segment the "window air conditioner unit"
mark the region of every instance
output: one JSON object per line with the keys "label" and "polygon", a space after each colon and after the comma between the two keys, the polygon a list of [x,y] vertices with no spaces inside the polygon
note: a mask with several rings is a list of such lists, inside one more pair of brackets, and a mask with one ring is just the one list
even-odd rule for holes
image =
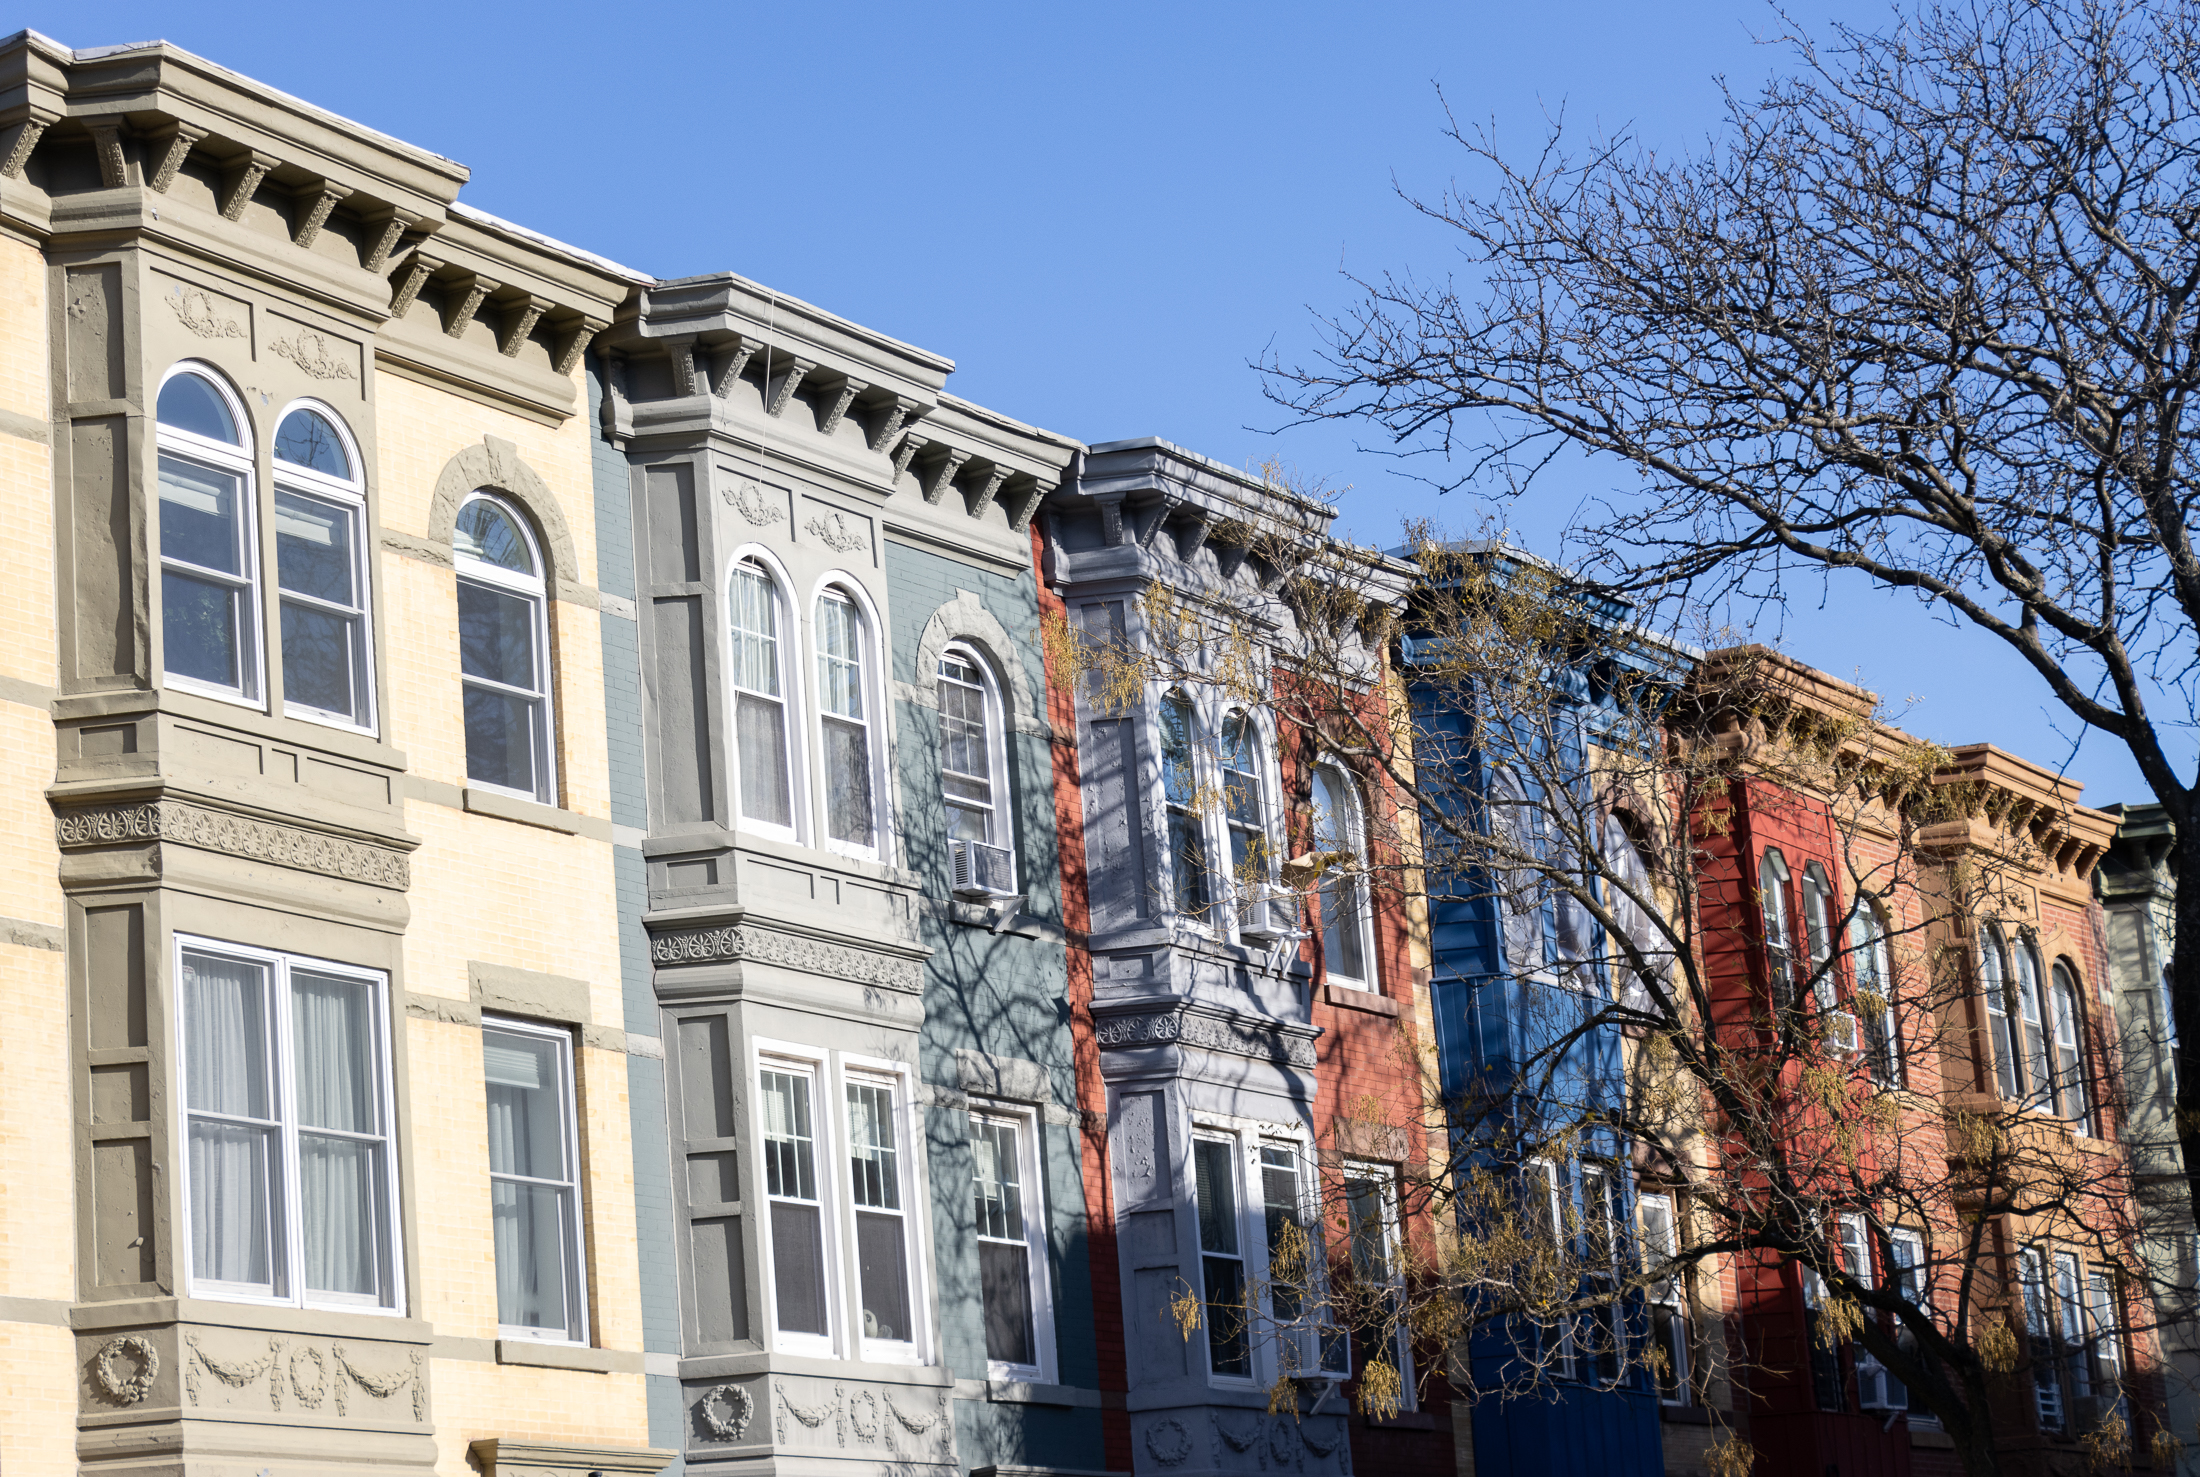
{"label": "window air conditioner unit", "polygon": [[1833,1012],[1829,1018],[1828,1045],[1834,1050],[1844,1053],[1853,1054],[1858,1050],[1858,1021],[1854,1014],[1847,1012]]}
{"label": "window air conditioner unit", "polygon": [[1858,1349],[1855,1356],[1855,1368],[1860,1407],[1865,1410],[1905,1410],[1909,1407],[1906,1386],[1873,1357]]}
{"label": "window air conditioner unit", "polygon": [[1248,886],[1238,910],[1238,932],[1241,939],[1252,943],[1271,944],[1296,935],[1297,893],[1270,884],[1262,883]]}
{"label": "window air conditioner unit", "polygon": [[970,900],[989,901],[1014,895],[1013,854],[1009,849],[972,840],[950,840],[951,886],[956,897]]}

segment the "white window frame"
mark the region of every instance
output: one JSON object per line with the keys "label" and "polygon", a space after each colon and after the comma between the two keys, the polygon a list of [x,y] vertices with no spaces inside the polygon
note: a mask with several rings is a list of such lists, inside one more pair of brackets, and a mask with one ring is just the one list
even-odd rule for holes
{"label": "white window frame", "polygon": [[2035,1408],[2042,1430],[2066,1432],[2070,1424],[2070,1401],[2063,1377],[2053,1302],[2054,1291],[2049,1251],[2041,1245],[2022,1248],[2018,1254],[2020,1292],[2033,1371]]}
{"label": "white window frame", "polygon": [[[1374,1182],[1379,1188],[1379,1215],[1383,1254],[1390,1283],[1402,1301],[1405,1296],[1403,1229],[1398,1196],[1398,1166],[1375,1161],[1345,1159],[1340,1166],[1339,1179],[1347,1189],[1354,1183]],[[1402,1320],[1395,1331],[1395,1347],[1391,1350],[1400,1378],[1400,1409],[1407,1412],[1418,1410],[1417,1381],[1410,1326]],[[1355,1228],[1347,1226],[1347,1248],[1350,1253]]]}
{"label": "white window frame", "polygon": [[[1646,1302],[1667,1311],[1675,1338],[1663,1347],[1671,1366],[1670,1377],[1676,1393],[1669,1396],[1662,1388],[1656,1391],[1662,1405],[1682,1407],[1695,1405],[1692,1311],[1687,1293],[1685,1271],[1677,1265],[1682,1243],[1678,1197],[1666,1191],[1643,1191],[1637,1193],[1637,1218],[1641,1226],[1640,1241],[1646,1271],[1650,1269],[1653,1254],[1672,1269],[1667,1276],[1646,1286]],[[1652,1210],[1663,1210],[1664,1235],[1656,1234],[1651,1230]],[[1650,1338],[1656,1339],[1654,1318]],[[1654,1390],[1658,1381],[1652,1376]]]}
{"label": "white window frame", "polygon": [[2042,976],[2039,954],[2032,940],[2020,930],[2010,947],[2013,978],[2012,987],[2018,1011],[2017,1027],[2021,1033],[2027,1080],[2023,1103],[2026,1108],[2054,1115],[2053,1064],[2046,982]]}
{"label": "white window frame", "polygon": [[[1572,1179],[1556,1161],[1537,1154],[1522,1161],[1523,1178],[1531,1193],[1539,1180],[1549,1222],[1547,1229],[1555,1245],[1563,1255],[1569,1235],[1566,1214],[1572,1204]],[[1579,1362],[1570,1319],[1562,1321],[1556,1329],[1538,1330],[1538,1338],[1555,1336],[1557,1345],[1548,1363],[1548,1376],[1553,1379],[1571,1381],[1577,1378]]]}
{"label": "white window frame", "polygon": [[[150,519],[157,566],[164,575],[171,562],[192,575],[240,590],[237,664],[240,686],[232,687],[167,671],[164,628],[161,682],[166,686],[266,712],[266,650],[256,429],[241,398],[224,373],[204,361],[185,359],[171,366],[163,375],[154,397],[156,455],[199,462],[240,479],[237,507],[240,524],[239,575],[233,576],[175,559],[161,550],[158,470]],[[224,443],[158,421],[158,397],[170,381],[187,373],[207,383],[228,409],[239,432],[239,443]]]}
{"label": "white window frame", "polygon": [[1796,953],[1789,890],[1793,876],[1779,847],[1766,846],[1761,855],[1758,870],[1759,903],[1772,1006],[1775,1013],[1793,1006],[1797,998]]}
{"label": "white window frame", "polygon": [[[2050,964],[2048,974],[2049,1053],[2053,1075],[2052,1110],[2082,1136],[2095,1137],[2094,1106],[2088,1089],[2086,1039],[2083,1005],[2086,996],[2075,967],[2059,957]],[[2076,1112],[2066,1112],[2066,1105],[2074,1103]],[[2069,1039],[2064,1041],[2066,1027]]]}
{"label": "white window frame", "polygon": [[[991,792],[987,844],[1009,852],[1010,895],[1015,895],[1016,882],[1021,875],[1012,793],[1009,782],[1007,710],[1000,679],[989,660],[968,641],[957,640],[948,642],[939,654],[938,663],[954,660],[967,665],[978,673],[987,743],[988,781]],[[934,684],[953,681],[958,688],[971,686],[939,672],[936,664],[933,672]],[[944,758],[940,764],[944,805]],[[976,808],[974,802],[960,801],[965,807]]]}
{"label": "white window frame", "polygon": [[[386,972],[317,957],[273,950],[176,931],[168,955],[174,981],[170,1020],[175,1064],[173,1122],[184,1213],[180,1236],[185,1282],[191,1296],[261,1306],[313,1308],[402,1318],[406,1310],[403,1216],[390,1015],[391,991]],[[191,1204],[189,1069],[184,1021],[183,956],[188,951],[247,962],[267,969],[268,1003],[262,1047],[266,1054],[273,1119],[252,1120],[277,1127],[276,1184],[270,1187],[271,1282],[264,1287],[197,1278],[190,1234]],[[374,993],[375,1084],[383,1107],[381,1213],[377,1228],[383,1291],[377,1298],[307,1290],[304,1285],[304,1234],[298,1142],[299,1132],[292,1064],[294,1049],[290,972],[293,965],[366,984]]]}
{"label": "white window frame", "polygon": [[[1233,1389],[1257,1386],[1262,1365],[1257,1328],[1249,1325],[1240,1331],[1246,1350],[1247,1373],[1240,1375],[1214,1369],[1212,1291],[1207,1285],[1205,1263],[1209,1257],[1235,1259],[1239,1264],[1243,1288],[1251,1293],[1266,1262],[1264,1228],[1254,1227],[1250,1213],[1249,1159],[1258,1159],[1247,1149],[1246,1136],[1234,1128],[1195,1122],[1191,1137],[1194,1150],[1187,1157],[1193,1180],[1189,1199],[1193,1215],[1192,1255],[1197,1258],[1204,1339],[1205,1378]],[[1225,1145],[1232,1174],[1230,1220],[1236,1239],[1235,1252],[1209,1251],[1198,1236],[1197,1145],[1203,1142]],[[1257,1246],[1263,1249],[1257,1259],[1253,1248]]]}
{"label": "white window frame", "polygon": [[842,1281],[852,1301],[847,1306],[860,1311],[861,1289],[852,1177],[848,1170],[853,1147],[853,1130],[847,1119],[847,1088],[853,1084],[888,1088],[895,1109],[891,1115],[902,1204],[904,1274],[910,1309],[909,1340],[868,1339],[856,1318],[848,1319],[846,1346],[859,1358],[875,1362],[924,1364],[929,1351],[929,1295],[924,1273],[927,1262],[925,1236],[931,1199],[919,1169],[918,1145],[923,1141],[917,1118],[912,1074],[905,1065],[885,1059],[836,1054],[833,1099],[839,1137],[834,1208],[844,1219]]}
{"label": "white window frame", "polygon": [[1849,945],[1855,992],[1876,994],[1883,1003],[1878,1028],[1885,1043],[1886,1073],[1883,1079],[1867,1037],[1863,1033],[1861,1001],[1856,1006],[1859,1018],[1859,1049],[1864,1056],[1867,1073],[1877,1086],[1897,1088],[1905,1084],[1906,1072],[1894,1001],[1895,986],[1886,918],[1875,897],[1859,893],[1849,926]]}
{"label": "white window frame", "polygon": [[[782,564],[762,546],[751,544],[736,550],[726,565],[726,577],[718,600],[725,625],[726,696],[728,807],[735,830],[800,844],[808,799],[805,733],[809,728],[801,659],[803,619],[793,606],[794,586]],[[772,596],[775,619],[775,657],[781,692],[775,698],[758,692],[756,696],[779,703],[782,740],[787,758],[788,826],[749,818],[744,811],[739,733],[739,698],[747,690],[736,685],[735,631],[732,606],[735,576],[744,564],[752,564],[763,576]]]}
{"label": "white window frame", "polygon": [[1831,963],[1834,951],[1835,896],[1824,866],[1815,860],[1805,862],[1801,884],[1805,939],[1810,973],[1816,977],[1813,983],[1813,1000],[1819,1012],[1831,1012],[1837,1008],[1838,994]]}
{"label": "white window frame", "polygon": [[284,715],[368,735],[378,732],[374,622],[364,465],[355,439],[345,419],[324,401],[303,397],[285,406],[273,422],[276,437],[290,416],[302,410],[316,414],[332,426],[353,473],[348,481],[283,460],[270,446],[272,479],[277,496],[287,492],[341,506],[352,518],[356,607],[348,610],[316,597],[292,592],[283,587],[279,544],[281,509],[276,507],[277,533],[274,581],[277,599],[277,621],[273,644],[279,659],[281,652],[281,619],[283,606],[294,597],[304,606],[358,621],[361,636],[361,669],[356,675],[360,715],[356,718],[292,701],[286,668],[284,672]]}
{"label": "white window frame", "polygon": [[[1274,891],[1281,858],[1276,836],[1278,785],[1274,782],[1273,739],[1260,710],[1234,704],[1224,710],[1214,729],[1217,740],[1213,756],[1215,791],[1218,801],[1209,829],[1219,831],[1223,845],[1219,855],[1226,859],[1225,891],[1229,937],[1240,938],[1245,908],[1251,905],[1253,890]],[[1259,810],[1258,825],[1248,827],[1230,818],[1228,792],[1231,776],[1249,776]],[[1230,769],[1225,752],[1231,721],[1240,723],[1240,743],[1252,745],[1251,770]],[[1257,879],[1249,882],[1238,877],[1235,838],[1241,832],[1253,833],[1248,850],[1258,845],[1259,855],[1253,859]]]}
{"label": "white window frame", "polygon": [[[525,509],[510,497],[489,489],[476,489],[460,502],[460,517],[474,501],[493,503],[516,527],[537,572],[530,577],[466,554],[453,547],[453,567],[457,578],[524,598],[531,603],[534,626],[538,688],[528,693],[491,680],[460,674],[462,694],[468,685],[481,685],[486,690],[519,696],[537,703],[541,721],[535,738],[536,788],[529,791],[475,777],[468,767],[467,785],[544,804],[555,804],[558,793],[555,686],[550,637],[550,580],[543,546]],[[461,709],[461,748],[465,744]]]}
{"label": "white window frame", "polygon": [[[1230,904],[1225,875],[1218,872],[1206,803],[1209,779],[1201,751],[1207,723],[1190,691],[1173,686],[1159,693],[1154,711],[1157,798],[1159,802],[1162,858],[1168,891],[1168,912],[1175,922],[1202,932],[1224,936],[1217,916]],[[1197,912],[1188,909],[1177,883],[1177,859],[1173,815],[1182,815],[1199,852],[1197,859],[1205,906]],[[1169,741],[1164,712],[1179,703],[1188,718],[1184,763],[1190,782],[1190,795],[1181,803],[1169,797]]]}
{"label": "white window frame", "polygon": [[567,1194],[565,1222],[567,1328],[562,1333],[543,1328],[499,1323],[499,1338],[587,1346],[589,1335],[585,1229],[578,1118],[577,1079],[573,1037],[570,1030],[522,1019],[485,1014],[481,1023],[484,1036],[492,1030],[552,1043],[557,1049],[563,1139],[569,1178],[560,1182],[490,1172],[491,1184],[500,1179],[527,1184],[553,1185]]}
{"label": "white window frame", "polygon": [[[1374,992],[1380,989],[1380,969],[1375,944],[1372,914],[1364,873],[1348,873],[1329,880],[1316,893],[1315,906],[1324,926],[1323,953],[1324,981],[1341,987]],[[1350,851],[1364,869],[1368,847],[1364,795],[1356,776],[1334,756],[1323,756],[1314,767],[1313,774],[1318,781],[1323,776],[1343,809],[1332,818],[1339,849]],[[1319,902],[1322,890],[1331,887],[1338,889],[1341,909],[1349,906],[1359,941],[1364,977],[1339,974],[1329,962],[1326,909]]]}
{"label": "white window frame", "polygon": [[[1057,1353],[1055,1318],[1052,1298],[1047,1209],[1039,1141],[1040,1115],[1029,1106],[973,1097],[968,1113],[973,1124],[982,1122],[1012,1127],[1017,1135],[1017,1166],[1023,1205],[1024,1239],[1030,1283],[1034,1364],[1024,1365],[987,1358],[989,1379],[1053,1385],[1056,1381]],[[974,1239],[1008,1244],[1007,1239],[986,1237],[981,1230]]]}
{"label": "white window frame", "polygon": [[[1233,1389],[1266,1386],[1277,1377],[1279,1363],[1272,1340],[1278,1326],[1270,1289],[1273,1281],[1267,1242],[1260,1150],[1264,1148],[1287,1149],[1294,1155],[1304,1224],[1314,1225],[1309,1232],[1318,1266],[1321,1253],[1317,1222],[1316,1157],[1310,1134],[1301,1126],[1196,1112],[1191,1121],[1190,1140],[1225,1143],[1232,1172],[1233,1217],[1238,1247],[1237,1253],[1208,1253],[1198,1240],[1196,1160],[1187,1153],[1186,1167],[1191,1176],[1187,1201],[1193,1215],[1191,1255],[1200,1260],[1198,1290],[1204,1312],[1208,1299],[1203,1258],[1210,1255],[1235,1256],[1242,1266],[1245,1286],[1253,1295],[1253,1322],[1244,1329],[1249,1374],[1241,1376],[1213,1372],[1205,1322],[1200,1331],[1208,1362],[1206,1378],[1220,1386]],[[1311,1360],[1302,1359],[1300,1374],[1312,1378],[1318,1373],[1319,1350]]]}
{"label": "white window frame", "polygon": [[2004,1101],[2021,1102],[2026,1097],[2025,1063],[2021,1043],[2021,1025],[2014,1008],[2014,984],[2006,943],[1998,924],[1990,920],[1979,924],[1976,935],[1980,992],[1985,1001],[1988,1018],[1988,1033],[1996,1092]]}
{"label": "white window frame", "polygon": [[[835,1103],[837,1083],[827,1051],[796,1043],[758,1039],[751,1044],[747,1078],[755,1109],[748,1114],[757,1207],[765,1343],[775,1351],[827,1358],[839,1357],[841,1331],[846,1327],[844,1307],[845,1285],[840,1206],[847,1193],[842,1181],[839,1143],[836,1132],[844,1111]],[[822,1335],[782,1331],[778,1324],[775,1241],[770,1208],[777,1198],[818,1206],[826,1332]],[[806,1076],[810,1082],[813,1171],[820,1183],[815,1203],[771,1195],[768,1189],[761,1076],[767,1070]]]}
{"label": "white window frame", "polygon": [[871,799],[871,842],[849,842],[833,836],[829,813],[812,818],[828,850],[841,855],[876,861],[887,860],[889,824],[887,809],[887,725],[881,720],[888,711],[883,681],[885,655],[878,615],[862,585],[846,572],[834,571],[821,578],[812,594],[808,630],[812,668],[819,674],[813,727],[818,771],[825,781],[818,787],[820,801],[829,808],[831,781],[826,737],[828,724],[856,722],[825,710],[826,690],[821,667],[829,659],[824,650],[819,612],[828,599],[847,606],[853,613],[858,649],[858,688],[865,715],[859,724],[864,730]]}

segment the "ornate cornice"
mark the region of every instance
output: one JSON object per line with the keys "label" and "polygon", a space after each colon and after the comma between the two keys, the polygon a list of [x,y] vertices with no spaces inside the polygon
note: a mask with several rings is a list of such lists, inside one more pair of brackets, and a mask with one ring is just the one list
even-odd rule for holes
{"label": "ornate cornice", "polygon": [[725,925],[654,933],[650,938],[651,958],[658,965],[669,965],[753,961],[913,994],[921,992],[922,974],[917,960],[748,925]]}
{"label": "ornate cornice", "polygon": [[402,891],[409,888],[409,857],[403,850],[356,841],[171,800],[159,800],[127,805],[59,811],[56,820],[56,842],[64,849],[149,841],[169,842]]}
{"label": "ornate cornice", "polygon": [[1189,1046],[1309,1069],[1316,1064],[1314,1037],[1278,1022],[1257,1020],[1237,1015],[1176,1007],[1162,1010],[1111,1014],[1096,1019],[1095,1038],[1102,1049],[1127,1049],[1166,1045]]}

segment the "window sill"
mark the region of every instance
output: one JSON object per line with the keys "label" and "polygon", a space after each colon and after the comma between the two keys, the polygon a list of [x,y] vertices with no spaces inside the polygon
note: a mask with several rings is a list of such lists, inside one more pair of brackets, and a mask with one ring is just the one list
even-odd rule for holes
{"label": "window sill", "polygon": [[997,1379],[985,1381],[987,1402],[1073,1407],[1099,1408],[1102,1402],[1100,1392],[1096,1390],[1050,1384]]}
{"label": "window sill", "polygon": [[605,1349],[546,1341],[508,1338],[496,1340],[496,1363],[501,1364],[600,1373],[642,1373],[644,1358],[641,1352]]}
{"label": "window sill", "polygon": [[1325,983],[1322,990],[1323,1003],[1333,1006],[1358,1010],[1386,1017],[1396,1017],[1401,1013],[1399,1004],[1373,989],[1364,989]]}
{"label": "window sill", "polygon": [[1712,1422],[1711,1413],[1708,1408],[1695,1405],[1675,1405],[1660,1403],[1660,1417],[1662,1423],[1709,1426]]}
{"label": "window sill", "polygon": [[473,785],[466,785],[462,792],[462,808],[467,812],[519,823],[609,843],[612,838],[611,822],[584,816],[539,802],[522,799]]}

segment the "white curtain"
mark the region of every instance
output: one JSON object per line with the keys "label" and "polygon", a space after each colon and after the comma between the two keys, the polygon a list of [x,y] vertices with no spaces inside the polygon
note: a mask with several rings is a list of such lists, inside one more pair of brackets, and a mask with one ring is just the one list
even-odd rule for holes
{"label": "white curtain", "polygon": [[271,1285],[269,1174],[273,1128],[203,1117],[202,1113],[263,1120],[270,1116],[266,1055],[267,970],[262,966],[243,961],[187,953],[182,960],[187,1104],[192,1113],[189,1129],[190,1218],[193,1274],[203,1279],[263,1286]]}
{"label": "white curtain", "polygon": [[567,1181],[560,1063],[555,1044],[512,1033],[486,1032],[484,1048],[494,1247],[500,1324],[511,1327],[565,1329],[569,1324],[564,1275],[567,1260],[564,1236],[568,1189],[557,1186],[523,1183],[503,1176]]}
{"label": "white curtain", "polygon": [[377,1100],[371,985],[298,971],[291,976],[305,1277],[308,1290],[368,1296],[379,1293],[376,1225],[383,1149],[380,1106]]}

